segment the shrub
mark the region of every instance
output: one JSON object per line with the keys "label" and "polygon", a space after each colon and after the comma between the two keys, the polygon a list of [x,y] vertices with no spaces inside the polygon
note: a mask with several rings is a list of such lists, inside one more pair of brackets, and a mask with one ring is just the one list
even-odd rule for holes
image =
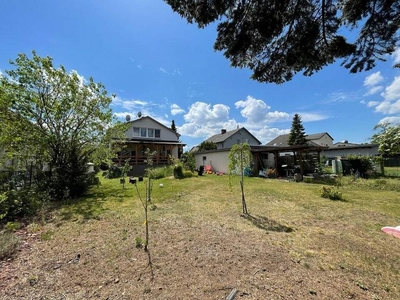
{"label": "shrub", "polygon": [[174,178],[176,179],[180,179],[184,178],[183,168],[182,165],[178,164],[174,166],[173,175],[174,173]]}
{"label": "shrub", "polygon": [[115,165],[112,165],[109,169],[107,173],[106,174],[106,178],[110,179],[119,178],[122,176],[122,168],[119,167]]}
{"label": "shrub", "polygon": [[184,178],[188,178],[193,177],[193,175],[192,171],[188,170],[185,170],[183,173]]}
{"label": "shrub", "polygon": [[342,194],[337,186],[327,187],[323,186],[321,189],[321,197],[326,198],[333,200],[342,200]]}
{"label": "shrub", "polygon": [[0,260],[3,260],[8,258],[12,258],[15,253],[17,252],[19,244],[19,238],[12,232],[6,232],[8,231],[0,233]]}
{"label": "shrub", "polygon": [[146,171],[145,176],[146,176],[152,179],[159,179],[167,177],[172,175],[173,174],[172,167],[170,166],[163,166],[165,167],[150,168],[146,169]]}
{"label": "shrub", "polygon": [[12,190],[8,191],[0,196],[0,219],[11,220],[15,220],[16,218],[28,216],[33,216],[38,210],[42,205],[42,199],[45,198],[44,193],[40,193],[32,189],[23,189],[18,191]]}

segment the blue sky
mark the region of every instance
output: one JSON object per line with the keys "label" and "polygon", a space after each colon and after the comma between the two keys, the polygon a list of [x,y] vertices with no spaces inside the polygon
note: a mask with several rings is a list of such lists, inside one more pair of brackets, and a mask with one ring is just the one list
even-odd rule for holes
{"label": "blue sky", "polygon": [[381,121],[400,122],[400,69],[393,69],[392,64],[400,62],[400,48],[384,62],[379,62],[376,68],[368,72],[351,74],[338,63],[327,67],[310,78],[299,74],[290,82],[281,85],[260,83],[250,80],[250,70],[232,68],[221,52],[214,52],[213,45],[216,35],[216,26],[212,25],[202,30],[186,22],[161,0],[88,0],[84,1],[72,0],[61,1],[45,0],[16,0],[0,2],[0,72],[10,69],[9,60],[16,58],[18,53],[30,53],[33,49],[41,56],[52,56],[56,66],[62,64],[69,70],[75,70],[86,78],[92,76],[96,82],[102,82],[110,93],[118,94],[112,105],[114,113],[123,119],[128,114],[134,118],[139,111],[156,119],[168,126],[175,120],[182,142],[186,143],[188,149],[224,128],[229,130],[244,126],[264,144],[278,135],[289,131],[294,112],[301,114],[306,133],[328,132],[338,142],[346,139],[355,143],[367,142],[374,132],[373,127]]}

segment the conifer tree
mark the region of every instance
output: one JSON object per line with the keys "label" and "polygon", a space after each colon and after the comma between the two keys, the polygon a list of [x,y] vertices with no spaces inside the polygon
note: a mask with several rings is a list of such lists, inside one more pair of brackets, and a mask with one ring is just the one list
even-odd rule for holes
{"label": "conifer tree", "polygon": [[305,130],[302,124],[301,117],[299,114],[295,114],[292,121],[292,126],[289,135],[288,144],[292,146],[295,145],[302,145],[306,144],[307,140],[306,137]]}

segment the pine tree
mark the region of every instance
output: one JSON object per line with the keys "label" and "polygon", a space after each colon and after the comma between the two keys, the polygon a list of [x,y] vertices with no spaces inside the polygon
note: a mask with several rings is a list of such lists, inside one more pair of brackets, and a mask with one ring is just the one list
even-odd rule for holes
{"label": "pine tree", "polygon": [[177,133],[177,129],[175,123],[174,119],[173,121],[172,119],[171,128],[175,133]]}
{"label": "pine tree", "polygon": [[306,144],[307,141],[304,127],[303,127],[300,115],[299,114],[295,114],[293,118],[292,125],[289,136],[288,143],[288,144],[292,146],[295,145],[302,145]]}

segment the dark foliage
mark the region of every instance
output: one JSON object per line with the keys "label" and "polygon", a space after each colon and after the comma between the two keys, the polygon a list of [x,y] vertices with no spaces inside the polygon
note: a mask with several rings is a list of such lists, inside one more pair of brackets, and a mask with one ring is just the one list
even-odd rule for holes
{"label": "dark foliage", "polygon": [[293,118],[292,123],[291,129],[289,135],[288,144],[291,145],[303,145],[307,143],[306,137],[305,130],[302,124],[301,118],[299,114],[295,114]]}
{"label": "dark foliage", "polygon": [[[375,66],[376,60],[385,60],[385,55],[392,53],[400,39],[399,35],[400,19],[400,0],[316,0],[306,1],[290,0],[286,1],[276,0],[165,0],[173,9],[190,23],[197,23],[201,29],[213,22],[218,22],[217,37],[214,47],[215,50],[222,51],[233,67],[250,68],[253,72],[252,79],[262,82],[272,82],[280,84],[291,79],[297,73],[302,71],[304,75],[309,76],[341,58],[342,65],[353,73],[370,70]],[[350,36],[355,36],[355,40],[350,40],[342,33],[346,32]]]}
{"label": "dark foliage", "polygon": [[208,141],[203,141],[199,146],[199,147],[198,151],[213,150],[217,149],[217,145],[215,143]]}

